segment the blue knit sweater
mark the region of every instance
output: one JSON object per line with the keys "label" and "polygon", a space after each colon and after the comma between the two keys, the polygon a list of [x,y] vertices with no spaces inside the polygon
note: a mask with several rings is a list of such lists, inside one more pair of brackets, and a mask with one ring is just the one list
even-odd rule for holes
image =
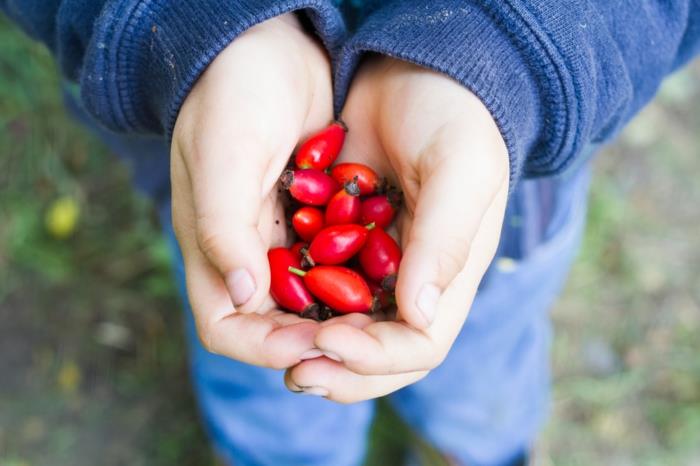
{"label": "blue knit sweater", "polygon": [[556,174],[584,160],[587,146],[608,141],[654,95],[662,79],[700,51],[700,0],[348,0],[344,2],[325,0],[97,0],[0,0],[0,7],[32,36],[41,40],[54,52],[66,76],[79,82],[84,106],[95,119],[112,131],[169,137],[180,107],[193,83],[219,51],[248,27],[284,12],[297,11],[306,16],[331,54],[335,65],[336,111],[341,108],[358,62],[366,52],[375,52],[411,61],[450,75],[481,97],[494,116],[509,148],[514,188],[521,178]]}

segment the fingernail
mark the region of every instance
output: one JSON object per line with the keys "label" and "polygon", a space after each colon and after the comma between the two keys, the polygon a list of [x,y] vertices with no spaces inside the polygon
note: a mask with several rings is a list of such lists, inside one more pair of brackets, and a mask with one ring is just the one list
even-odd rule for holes
{"label": "fingernail", "polygon": [[312,349],[307,351],[300,356],[300,360],[305,360],[317,358],[323,355],[322,351],[318,349]]}
{"label": "fingernail", "polygon": [[322,397],[328,396],[329,392],[328,390],[322,387],[305,387],[304,390],[304,394]]}
{"label": "fingernail", "polygon": [[323,354],[326,357],[330,359],[338,362],[342,362],[342,359],[336,354],[332,352],[324,351]]}
{"label": "fingernail", "polygon": [[255,293],[256,287],[253,277],[245,268],[240,268],[233,271],[227,278],[226,282],[233,301],[234,306],[240,306],[246,303],[253,295]]}
{"label": "fingernail", "polygon": [[437,308],[437,304],[440,297],[441,292],[439,288],[433,284],[426,284],[422,286],[416,300],[416,305],[430,326],[434,320]]}

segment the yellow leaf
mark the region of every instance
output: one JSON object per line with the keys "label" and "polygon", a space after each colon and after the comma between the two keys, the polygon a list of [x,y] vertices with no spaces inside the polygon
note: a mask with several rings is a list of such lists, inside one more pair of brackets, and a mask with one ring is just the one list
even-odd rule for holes
{"label": "yellow leaf", "polygon": [[58,239],[65,239],[71,236],[74,232],[79,218],[80,212],[79,205],[73,197],[65,196],[55,200],[49,207],[45,216],[45,225],[50,235]]}
{"label": "yellow leaf", "polygon": [[77,364],[71,361],[64,364],[59,371],[57,378],[58,385],[63,392],[70,394],[75,393],[81,382],[82,376],[81,371]]}

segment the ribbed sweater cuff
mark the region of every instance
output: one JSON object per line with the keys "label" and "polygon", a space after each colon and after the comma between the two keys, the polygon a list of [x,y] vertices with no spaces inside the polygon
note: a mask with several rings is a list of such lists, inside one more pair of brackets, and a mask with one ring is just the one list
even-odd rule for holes
{"label": "ribbed sweater cuff", "polygon": [[487,10],[470,2],[451,0],[419,0],[415,1],[392,1],[373,13],[344,46],[340,54],[336,77],[336,106],[341,107],[356,67],[364,53],[374,52],[411,62],[446,74],[463,84],[481,100],[493,115],[509,150],[512,190],[523,173],[526,157],[539,142],[543,121],[543,110],[536,80],[533,75],[527,53],[523,53],[511,38],[509,31]]}
{"label": "ribbed sweater cuff", "polygon": [[232,41],[243,32],[254,25],[288,12],[302,10],[308,17],[331,54],[339,47],[345,32],[341,16],[330,0],[151,0],[112,0],[105,8],[96,22],[94,36],[86,54],[81,81],[82,97],[87,110],[100,122],[111,130],[121,132],[165,134],[169,140],[181,105],[198,78],[212,60]]}

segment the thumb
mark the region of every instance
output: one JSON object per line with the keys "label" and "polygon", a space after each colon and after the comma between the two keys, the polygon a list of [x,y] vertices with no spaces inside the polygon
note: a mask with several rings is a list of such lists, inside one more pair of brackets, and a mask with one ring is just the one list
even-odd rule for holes
{"label": "thumb", "polygon": [[[420,156],[418,190],[413,218],[407,220],[409,230],[402,235],[407,239],[398,277],[396,297],[401,318],[416,328],[427,328],[432,324],[442,293],[464,268],[468,259],[472,242],[486,212],[500,188],[508,182],[507,155],[503,155],[506,163],[494,163],[498,158],[493,151],[468,145],[459,137],[447,144],[435,144]],[[482,157],[474,151],[485,150]],[[453,148],[465,148],[470,146],[469,150]]]}
{"label": "thumb", "polygon": [[250,138],[233,139],[229,136],[224,140],[233,141],[232,146],[203,148],[203,153],[195,157],[198,161],[196,168],[190,170],[196,217],[196,237],[200,249],[225,280],[232,302],[237,311],[245,313],[256,311],[263,303],[270,287],[270,276],[266,253],[266,244],[259,231],[260,214],[263,202],[263,180],[268,161],[263,147],[249,142]]}

